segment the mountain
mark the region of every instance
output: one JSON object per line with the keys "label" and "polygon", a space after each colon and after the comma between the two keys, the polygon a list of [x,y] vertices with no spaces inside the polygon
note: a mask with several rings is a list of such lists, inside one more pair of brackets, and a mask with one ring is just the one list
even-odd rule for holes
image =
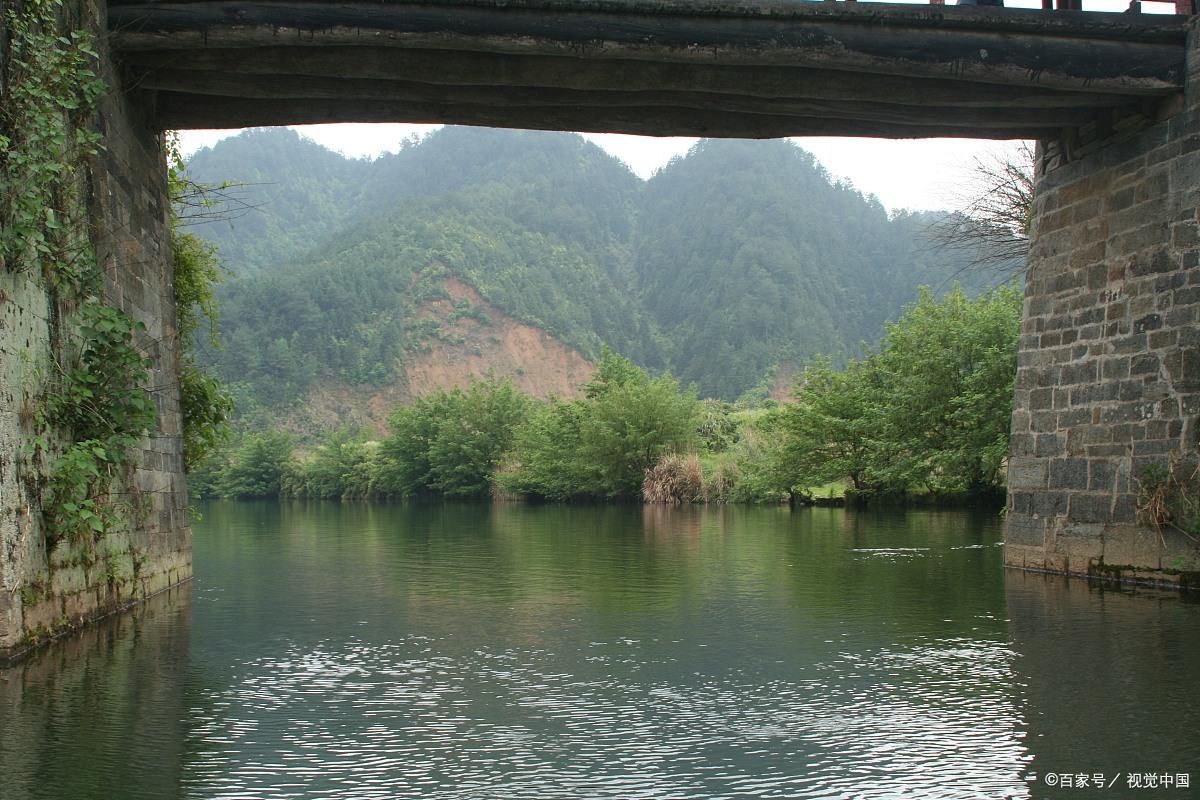
{"label": "mountain", "polygon": [[776,365],[801,365],[821,353],[841,357],[860,355],[860,343],[878,341],[884,323],[915,299],[918,284],[944,285],[956,266],[932,250],[925,233],[928,223],[908,214],[891,218],[877,200],[833,181],[812,155],[786,141],[702,140],[688,154],[651,178],[643,195],[633,255],[639,292],[648,312],[668,341],[667,360],[682,381],[695,381],[705,395],[734,398]]}
{"label": "mountain", "polygon": [[[240,182],[241,215],[196,226],[195,232],[216,244],[235,275],[222,290],[226,350],[212,357],[246,410],[272,414],[321,407],[318,397],[408,398],[428,382],[429,359],[460,367],[434,370],[442,381],[459,381],[487,366],[562,394],[562,382],[546,373],[598,356],[601,342],[652,370],[670,370],[705,395],[733,399],[773,374],[788,374],[820,352],[839,358],[858,354],[861,341],[877,342],[884,320],[897,317],[922,283],[948,288],[957,266],[930,247],[924,234],[929,219],[910,215],[890,217],[878,202],[832,180],[810,154],[785,141],[704,140],[646,181],[577,134],[445,128],[373,161],[345,159],[288,130],[251,130],[195,154],[188,171],[200,183]],[[525,364],[500,356],[497,320],[551,337],[572,357],[517,349]],[[352,415],[379,419],[374,400],[363,400]],[[482,327],[467,336],[463,320],[476,320]]]}
{"label": "mountain", "polygon": [[322,241],[340,230],[357,211],[357,196],[372,164],[366,161],[345,158],[287,128],[253,129],[220,141],[216,147],[199,149],[187,163],[188,175],[200,183],[216,187],[228,182],[236,185],[214,194],[224,201],[219,219],[199,221],[188,230],[217,245],[224,260],[243,278],[264,270],[293,263]]}
{"label": "mountain", "polygon": [[861,273],[875,269],[877,252],[889,239],[887,212],[856,193],[833,185],[811,155],[784,141],[763,142],[708,140],[699,142],[684,159],[657,173],[647,184],[640,215],[634,258],[642,301],[671,344],[667,358],[683,381],[697,381],[703,393],[731,398],[758,380],[771,367],[782,362],[802,362],[821,352],[846,353],[862,338],[865,307],[854,294]]}

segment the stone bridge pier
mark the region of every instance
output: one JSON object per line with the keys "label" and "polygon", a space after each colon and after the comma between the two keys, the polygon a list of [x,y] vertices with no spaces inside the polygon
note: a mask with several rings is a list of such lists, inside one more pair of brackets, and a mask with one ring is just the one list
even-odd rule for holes
{"label": "stone bridge pier", "polygon": [[[89,240],[104,274],[103,300],[147,326],[135,345],[152,363],[149,374],[150,393],[158,409],[157,425],[141,441],[135,464],[114,494],[129,502],[128,518],[89,546],[48,542],[43,525],[40,466],[29,454],[31,441],[39,434],[31,422],[33,405],[39,402],[39,375],[48,370],[72,309],[46,288],[36,270],[0,267],[0,664],[44,639],[130,605],[191,577],[191,545],[179,398],[179,350],[176,330],[166,167],[161,134],[137,103],[120,91],[108,91],[99,102],[93,123],[103,136],[103,150],[88,159],[80,176]],[[97,71],[108,87],[121,87],[122,77],[105,43],[105,3],[86,0],[62,4],[70,27],[93,31],[98,45]],[[8,32],[0,23],[0,46]]]}
{"label": "stone bridge pier", "polygon": [[[1127,579],[1195,584],[1200,562],[1197,543],[1178,529],[1197,522],[1187,506],[1197,502],[1197,447],[1200,436],[1200,44],[1193,18],[1188,38],[1186,92],[1159,113],[1159,121],[1137,132],[1121,134],[1120,125],[1090,126],[1040,145],[1023,326],[1015,394],[1009,472],[1006,562],[1011,566],[1075,574],[1100,574]],[[1170,520],[1149,505],[1159,486]]]}

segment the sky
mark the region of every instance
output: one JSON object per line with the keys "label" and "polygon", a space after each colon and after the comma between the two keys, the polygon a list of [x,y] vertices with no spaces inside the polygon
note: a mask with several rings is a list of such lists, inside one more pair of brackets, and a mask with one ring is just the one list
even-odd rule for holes
{"label": "sky", "polygon": [[[967,204],[975,187],[974,166],[979,162],[992,162],[1014,152],[1022,143],[961,139],[896,140],[853,138],[816,137],[792,140],[811,152],[836,180],[848,181],[865,194],[875,196],[889,211],[959,209]],[[401,141],[413,135],[421,136],[440,126],[430,125],[364,124],[295,126],[303,135],[349,157],[374,157],[397,150]],[[661,138],[611,134],[584,134],[612,155],[624,161],[638,175],[646,179],[673,158],[684,155],[696,140],[688,138]],[[182,131],[181,142],[185,155],[239,131]],[[1128,0],[1084,0],[1083,9],[1091,11],[1124,11]],[[1173,13],[1173,5],[1160,2],[1145,2],[1142,8],[1148,13]],[[1005,0],[1008,7],[1040,8],[1042,0]]]}
{"label": "sky", "polygon": [[[792,140],[811,152],[836,180],[849,181],[863,194],[875,195],[888,210],[954,209],[965,205],[973,182],[972,168],[976,160],[1000,157],[1020,144],[963,139],[896,140],[877,139],[820,137]],[[294,126],[305,136],[349,157],[373,157],[398,150],[400,142],[412,135],[422,136],[440,126],[430,125],[364,124]],[[685,155],[696,139],[675,137],[658,138],[615,134],[584,134],[609,153],[625,162],[638,175],[647,179],[673,157]],[[185,131],[180,134],[185,156],[239,131],[225,130],[217,131]]]}

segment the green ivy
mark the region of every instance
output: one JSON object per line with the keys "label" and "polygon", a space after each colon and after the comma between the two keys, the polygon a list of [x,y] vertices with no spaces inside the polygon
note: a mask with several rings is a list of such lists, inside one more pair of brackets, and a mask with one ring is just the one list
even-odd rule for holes
{"label": "green ivy", "polygon": [[181,230],[186,221],[180,209],[210,208],[218,204],[210,195],[224,190],[229,186],[211,187],[194,183],[186,175],[176,136],[172,135],[168,142],[168,174],[172,213],[172,242],[174,257],[174,297],[177,329],[180,340],[180,395],[185,463],[189,473],[199,467],[228,441],[234,405],[232,394],[217,377],[201,368],[197,361],[197,337],[202,334],[210,347],[219,351],[221,345],[218,327],[219,309],[215,288],[226,276],[213,245]]}
{"label": "green ivy", "polygon": [[39,263],[53,267],[42,272],[50,286],[57,288],[85,283],[95,261],[86,245],[86,228],[78,216],[83,208],[78,183],[86,158],[100,151],[99,135],[83,124],[106,88],[92,67],[96,60],[92,36],[86,31],[59,31],[64,14],[62,0],[11,0],[4,4],[3,88],[0,97],[0,265],[14,271]]}
{"label": "green ivy", "polygon": [[68,428],[80,439],[97,439],[114,443],[124,450],[134,446],[142,433],[155,423],[156,405],[140,386],[147,383],[152,362],[140,356],[134,345],[134,336],[145,332],[145,326],[118,310],[98,302],[89,302],[82,307],[75,317],[80,348],[77,363],[65,374],[61,386],[47,398],[45,409],[50,420]]}
{"label": "green ivy", "polygon": [[45,380],[36,420],[42,433],[34,442],[44,453],[56,450],[49,432],[67,432],[72,443],[52,461],[46,478],[42,504],[48,541],[54,542],[64,538],[83,546],[115,529],[129,508],[128,502],[111,490],[127,476],[134,451],[142,437],[157,424],[157,406],[146,390],[152,361],[141,356],[135,340],[145,334],[145,326],[93,296],[85,299],[68,323],[72,347],[55,366],[58,372]]}
{"label": "green ivy", "polygon": [[0,269],[37,274],[55,306],[50,337],[57,342],[51,363],[35,371],[42,381],[29,392],[36,408],[31,420],[37,431],[31,442],[34,470],[41,463],[41,477],[31,484],[39,488],[48,544],[64,539],[88,547],[127,518],[129,502],[113,488],[128,484],[132,455],[141,438],[156,425],[157,407],[147,392],[149,363],[136,346],[146,328],[121,311],[103,304],[103,275],[90,242],[83,188],[89,159],[101,151],[100,135],[90,126],[97,102],[107,89],[95,70],[97,58],[91,33],[75,27],[62,0],[11,0],[4,5],[0,69]]}

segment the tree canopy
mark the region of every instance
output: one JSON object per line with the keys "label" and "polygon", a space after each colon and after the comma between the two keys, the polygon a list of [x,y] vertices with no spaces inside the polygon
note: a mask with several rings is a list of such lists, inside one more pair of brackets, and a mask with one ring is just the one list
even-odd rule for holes
{"label": "tree canopy", "polygon": [[499,477],[502,486],[512,492],[557,500],[581,497],[624,499],[640,497],[645,472],[667,453],[685,452],[695,445],[699,408],[694,390],[682,391],[670,374],[652,378],[642,368],[605,348],[595,375],[584,385],[585,398],[567,402],[553,400],[540,407],[517,435],[507,470]]}
{"label": "tree canopy", "polygon": [[1021,314],[1021,295],[1015,288],[1001,287],[972,300],[957,286],[939,302],[928,289],[921,289],[920,297],[899,320],[888,324],[879,350],[849,364],[845,371],[835,372],[826,359],[809,366],[800,377],[794,393],[795,402],[783,411],[783,425],[788,437],[782,458],[796,485],[816,485],[847,475],[862,493],[903,493],[915,488],[977,496],[996,492],[1003,483],[1002,468],[1007,451]]}

